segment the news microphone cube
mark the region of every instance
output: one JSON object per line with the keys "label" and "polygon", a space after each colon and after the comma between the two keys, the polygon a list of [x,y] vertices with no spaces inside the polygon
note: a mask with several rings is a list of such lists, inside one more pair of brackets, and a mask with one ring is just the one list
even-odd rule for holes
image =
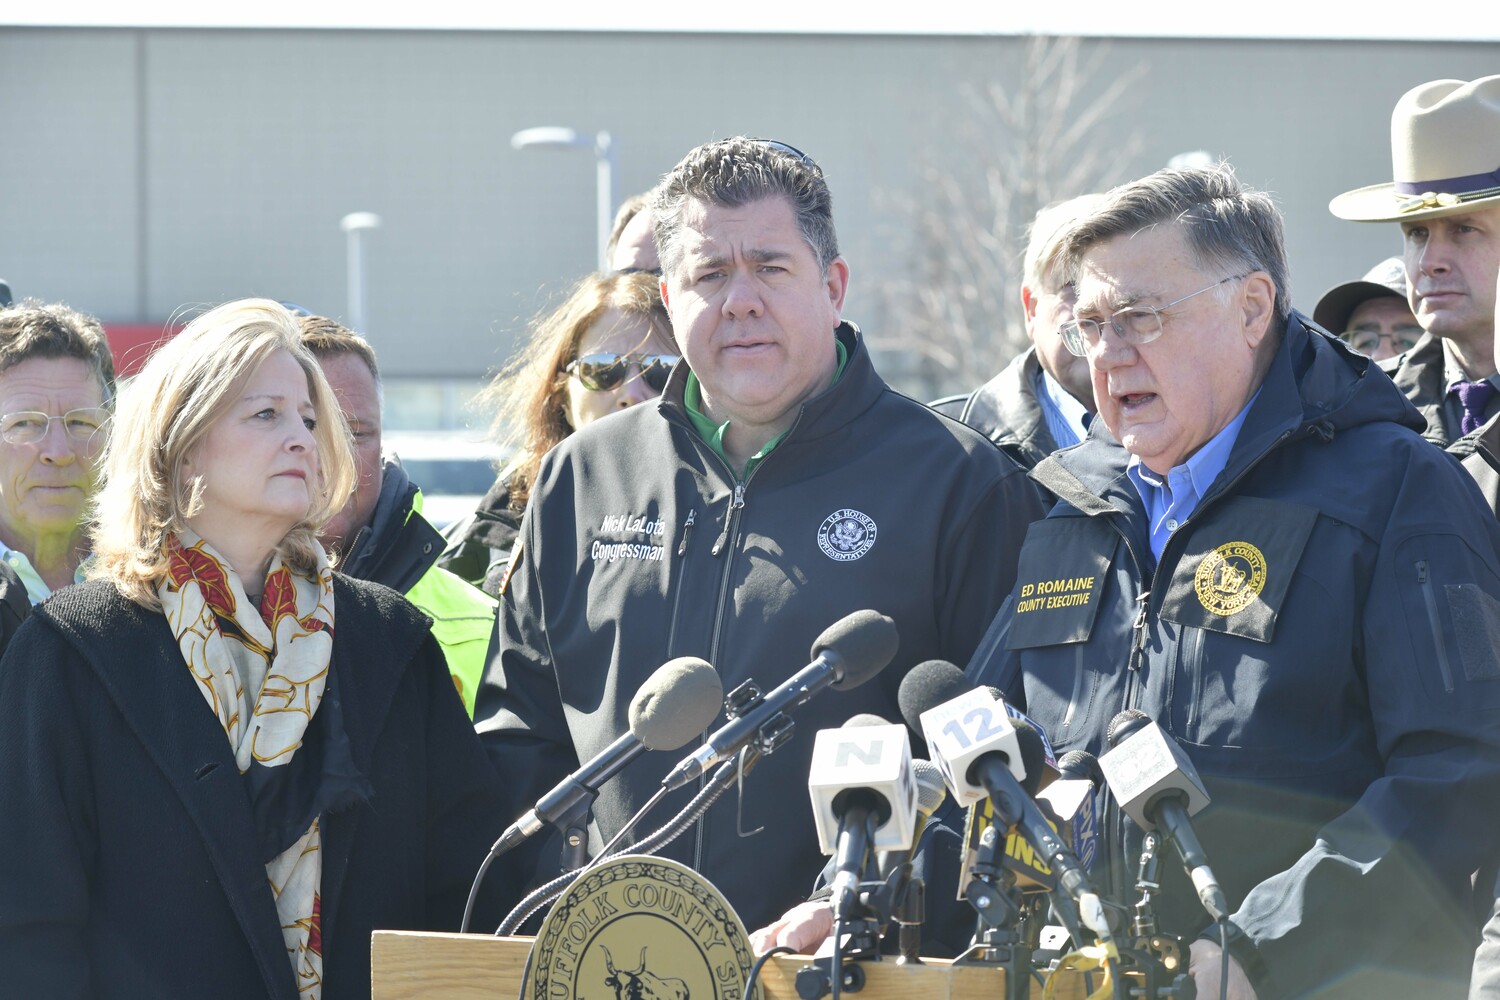
{"label": "news microphone cube", "polygon": [[904,724],[823,729],[816,733],[808,781],[820,848],[826,856],[836,853],[840,809],[848,795],[863,790],[885,798],[891,815],[875,829],[872,850],[910,849],[917,816],[917,789],[912,770],[908,730]]}
{"label": "news microphone cube", "polygon": [[1209,803],[1209,798],[1192,763],[1174,739],[1160,729],[1158,723],[1152,722],[1142,727],[1099,758],[1099,763],[1112,794],[1124,812],[1145,831],[1153,830],[1157,825],[1146,816],[1149,810],[1162,795],[1171,794],[1185,795],[1187,815],[1196,814]]}
{"label": "news microphone cube", "polygon": [[1024,782],[1026,775],[1015,730],[1004,703],[984,688],[978,688],[922,713],[920,720],[933,760],[943,769],[945,778],[959,806],[967,806],[988,796],[986,789],[969,778],[968,769],[980,756],[996,751],[1004,755],[1009,769],[1018,782]]}
{"label": "news microphone cube", "polygon": [[1049,810],[1059,823],[1058,830],[1065,842],[1074,852],[1084,870],[1090,870],[1097,854],[1098,836],[1098,823],[1094,782],[1089,780],[1059,778],[1036,795],[1045,812]]}

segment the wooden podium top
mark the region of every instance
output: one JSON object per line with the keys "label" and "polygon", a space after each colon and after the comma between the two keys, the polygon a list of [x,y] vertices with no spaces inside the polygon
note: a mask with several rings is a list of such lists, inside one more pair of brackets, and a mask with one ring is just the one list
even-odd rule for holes
{"label": "wooden podium top", "polygon": [[[372,936],[372,1000],[492,1000],[518,997],[531,938],[497,938],[491,935],[377,931]],[[920,966],[901,966],[889,961],[866,963],[867,983],[856,996],[862,1000],[987,1000],[1004,995],[1005,974],[1001,969],[973,966],[955,967],[945,960],[933,959]],[[797,970],[809,961],[808,957],[784,955],[773,958],[762,971],[760,979],[765,1000],[798,1000],[793,981]],[[1088,985],[1082,975],[1071,974],[1056,987],[1058,1000],[1085,1000]],[[1040,997],[1039,987],[1031,992]]]}

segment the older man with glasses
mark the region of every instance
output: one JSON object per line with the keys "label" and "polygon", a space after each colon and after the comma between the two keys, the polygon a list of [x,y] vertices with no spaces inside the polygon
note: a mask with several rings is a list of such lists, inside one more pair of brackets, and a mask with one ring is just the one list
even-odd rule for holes
{"label": "older man with glasses", "polygon": [[[1074,602],[1008,602],[968,671],[972,680],[998,686],[1049,733],[1056,749],[1104,753],[1117,714],[1139,708],[1174,736],[1204,779],[1213,803],[1192,820],[1229,903],[1226,919],[1214,923],[1178,865],[1170,864],[1156,907],[1162,930],[1188,938],[1199,997],[1264,995],[1461,996],[1475,927],[1462,898],[1493,837],[1493,805],[1500,793],[1500,528],[1458,466],[1419,437],[1422,420],[1396,388],[1291,310],[1280,214],[1224,168],[1162,172],[1116,189],[1066,237],[1076,291],[1075,320],[1062,328],[1069,348],[1087,359],[1104,429],[1040,464],[1032,475],[1062,501],[1027,537],[1016,578],[1020,593],[1052,580],[1086,581]],[[1132,903],[1144,831],[1111,802],[1103,820],[1097,883],[1121,904]]]}
{"label": "older man with glasses", "polygon": [[[806,664],[814,638],[849,613],[870,607],[893,618],[901,641],[892,666],[877,678],[799,709],[792,737],[665,852],[715,881],[748,925],[757,926],[805,896],[823,865],[806,788],[814,732],[865,711],[897,719],[896,691],[904,672],[927,658],[966,661],[1011,584],[1020,534],[1042,507],[1019,467],[974,431],[896,393],[876,373],[860,331],[841,318],[850,269],[838,250],[824,172],[805,154],[781,143],[736,137],[692,150],[663,180],[650,207],[663,269],[660,288],[681,354],[657,405],[632,407],[577,431],[544,459],[501,594],[498,629],[475,717],[496,766],[514,782],[518,816],[550,786],[625,732],[626,705],[652,670],[675,656],[705,657],[730,690],[753,678],[767,690]],[[652,753],[602,788],[594,812],[602,835],[610,837],[650,798],[674,760]]]}
{"label": "older man with glasses", "polygon": [[99,321],[62,305],[25,300],[0,311],[0,650],[33,606],[61,587],[81,580],[88,549],[86,526],[89,504],[96,487],[95,465],[105,442],[115,382],[113,360]]}

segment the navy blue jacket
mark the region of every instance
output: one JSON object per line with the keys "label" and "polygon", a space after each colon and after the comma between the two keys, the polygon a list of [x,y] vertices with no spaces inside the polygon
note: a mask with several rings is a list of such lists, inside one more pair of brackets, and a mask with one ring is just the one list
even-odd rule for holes
{"label": "navy blue jacket", "polygon": [[[201,997],[294,1000],[297,991],[256,837],[250,802],[226,736],[186,667],[164,616],[126,601],[106,582],[67,587],[35,609],[0,662],[0,969],[0,993],[6,996],[87,997]],[[322,817],[324,1000],[370,996],[370,933],[373,928],[457,930],[472,875],[503,826],[500,781],[484,756],[421,614],[392,590],[335,575],[336,636],[331,667],[354,765],[368,780],[368,799]],[[492,869],[485,919],[492,928],[519,891],[506,862]]]}
{"label": "navy blue jacket", "polygon": [[[1214,803],[1194,821],[1248,944],[1239,950],[1262,997],[1332,990],[1383,996],[1404,974],[1417,976],[1425,997],[1461,991],[1475,937],[1460,897],[1494,839],[1500,782],[1500,527],[1457,462],[1419,437],[1422,419],[1380,370],[1294,315],[1223,472],[1153,565],[1143,504],[1125,472],[1128,456],[1100,425],[1081,446],[1053,455],[1032,474],[1061,501],[1026,537],[1014,591],[970,665],[973,679],[998,686],[1045,729],[1057,749],[1104,753],[1106,726],[1125,707],[1141,708],[1177,738],[1205,779]],[[1111,807],[1100,886],[1117,900],[1131,902],[1141,832]],[[1208,921],[1174,863],[1161,915],[1166,929],[1192,936]]]}

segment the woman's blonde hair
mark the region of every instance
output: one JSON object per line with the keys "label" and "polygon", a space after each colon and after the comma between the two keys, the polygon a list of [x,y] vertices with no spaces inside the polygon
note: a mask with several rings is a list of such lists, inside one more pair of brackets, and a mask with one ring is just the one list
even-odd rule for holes
{"label": "woman's blonde hair", "polygon": [[277,351],[287,351],[305,372],[316,421],[313,432],[319,463],[321,488],[305,518],[290,531],[276,549],[288,565],[303,572],[314,568],[319,543],[315,532],[345,505],[354,489],[356,475],[348,427],[317,362],[301,342],[297,317],[272,300],[247,299],[226,303],[198,317],[171,340],[161,346],[119,394],[112,433],[103,458],[104,482],[94,503],[92,578],[110,580],[124,597],[149,608],[160,607],[155,588],[167,573],[167,539],[203,508],[203,485],[200,479],[183,480],[183,464],[255,373]]}
{"label": "woman's blonde hair", "polygon": [[660,296],[659,279],[652,273],[589,274],[573,288],[563,305],[534,322],[531,337],[516,360],[504,369],[476,399],[478,406],[496,410],[491,434],[497,441],[514,449],[511,461],[500,473],[508,480],[510,507],[522,511],[543,455],[574,431],[569,415],[567,395],[568,364],[576,358],[584,335],[609,311],[618,311],[627,322],[642,321],[667,344],[675,344],[670,319]]}

